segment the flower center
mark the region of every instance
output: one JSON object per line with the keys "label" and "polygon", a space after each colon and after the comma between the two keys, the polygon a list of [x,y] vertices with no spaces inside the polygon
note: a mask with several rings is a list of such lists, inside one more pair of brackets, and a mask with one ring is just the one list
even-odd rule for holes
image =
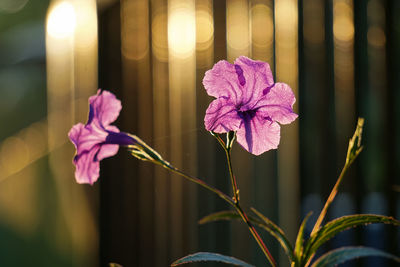
{"label": "flower center", "polygon": [[237,111],[240,118],[246,121],[251,120],[256,114],[256,110],[249,110],[243,111],[239,110]]}

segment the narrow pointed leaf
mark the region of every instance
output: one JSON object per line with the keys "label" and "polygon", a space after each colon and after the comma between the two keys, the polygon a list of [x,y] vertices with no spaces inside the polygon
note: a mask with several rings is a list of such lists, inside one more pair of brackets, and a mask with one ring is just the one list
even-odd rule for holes
{"label": "narrow pointed leaf", "polygon": [[295,246],[295,250],[294,255],[297,260],[297,262],[300,262],[303,253],[304,233],[306,224],[308,220],[312,213],[313,212],[309,212],[304,219],[299,229],[298,234],[296,240]]}
{"label": "narrow pointed leaf", "polygon": [[339,233],[350,228],[374,223],[379,223],[390,224],[400,226],[400,221],[397,220],[391,217],[379,215],[371,214],[357,214],[355,215],[344,216],[331,221],[322,227],[314,234],[307,241],[305,245],[305,250],[303,260],[303,262],[307,262],[310,257],[312,257],[318,248],[330,239],[337,235]]}
{"label": "narrow pointed leaf", "polygon": [[171,264],[171,266],[176,266],[189,263],[200,262],[209,261],[220,262],[230,264],[237,266],[248,267],[254,267],[254,266],[233,257],[223,255],[215,253],[205,252],[197,252],[199,253],[192,254],[184,257],[178,260]]}
{"label": "narrow pointed leaf", "polygon": [[344,247],[337,249],[333,250],[323,255],[315,261],[311,267],[331,267],[336,266],[341,263],[361,257],[375,256],[384,257],[391,259],[400,263],[400,258],[388,253],[384,252],[380,250],[368,247]]}
{"label": "narrow pointed leaf", "polygon": [[294,262],[295,258],[293,254],[293,249],[285,234],[282,229],[254,208],[250,209],[262,220],[261,224],[256,224],[260,227],[264,229],[270,233],[280,244],[289,258],[290,262]]}
{"label": "narrow pointed leaf", "polygon": [[[219,212],[213,213],[206,216],[199,220],[199,224],[203,224],[216,221],[227,220],[241,220],[241,218],[239,214],[238,214],[234,211],[221,211]],[[252,220],[251,218],[248,219]]]}

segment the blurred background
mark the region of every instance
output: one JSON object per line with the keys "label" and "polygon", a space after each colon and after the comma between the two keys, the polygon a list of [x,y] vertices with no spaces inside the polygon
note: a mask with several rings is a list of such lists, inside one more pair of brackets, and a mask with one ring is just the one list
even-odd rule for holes
{"label": "blurred background", "polygon": [[[231,190],[223,152],[202,125],[205,111],[212,98],[207,95],[201,83],[205,71],[221,58],[232,62],[240,55],[269,62],[276,81],[288,83],[296,94],[295,110],[300,115],[295,123],[283,127],[280,148],[255,158],[235,144],[233,162],[244,207],[255,207],[283,228],[293,243],[301,219],[311,210],[315,220],[344,163],[348,140],[354,131],[357,117],[365,117],[364,151],[349,172],[329,213],[329,219],[352,213],[374,213],[390,215],[400,220],[400,2],[395,0],[130,0],[69,0],[59,1],[37,0],[0,0],[0,266],[105,266],[112,261],[128,266],[168,266],[173,260],[198,251],[216,252],[237,257],[258,266],[265,266],[265,260],[243,223],[221,222],[199,226],[197,221],[208,213],[228,209],[227,205],[208,192],[148,163],[139,162],[122,149],[117,156],[101,161],[101,179],[93,186],[75,184],[73,162],[74,149],[66,135],[73,124],[86,121],[88,110],[87,98],[100,88],[112,91],[122,101],[123,109],[116,124],[121,130],[138,135],[176,166],[203,179],[227,193]],[[343,233],[324,247],[322,251],[345,245],[369,245],[400,255],[400,230],[388,226],[374,225]],[[281,266],[289,266],[282,251],[270,236],[262,235]],[[390,266],[390,262],[375,257],[348,263],[342,266]]]}

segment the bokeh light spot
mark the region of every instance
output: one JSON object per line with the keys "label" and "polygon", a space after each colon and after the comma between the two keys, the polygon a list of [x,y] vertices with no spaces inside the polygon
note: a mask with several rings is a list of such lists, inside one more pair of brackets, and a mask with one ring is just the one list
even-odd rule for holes
{"label": "bokeh light spot", "polygon": [[75,29],[76,25],[76,14],[74,8],[70,3],[66,2],[61,2],[53,7],[50,11],[48,16],[47,23],[47,32],[53,37],[59,39],[70,37],[74,34]]}
{"label": "bokeh light spot", "polygon": [[187,8],[177,8],[172,10],[169,17],[168,26],[168,42],[170,50],[175,56],[182,57],[186,57],[194,51],[196,38],[196,29],[194,12],[190,12]]}

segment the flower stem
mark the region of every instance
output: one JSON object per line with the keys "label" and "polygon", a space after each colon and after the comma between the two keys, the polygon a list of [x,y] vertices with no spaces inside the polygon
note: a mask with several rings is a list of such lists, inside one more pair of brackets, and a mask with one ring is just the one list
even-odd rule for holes
{"label": "flower stem", "polygon": [[233,173],[232,163],[231,158],[231,150],[225,148],[225,151],[228,163],[228,167],[231,181],[232,186],[233,194],[234,195],[233,200],[235,203],[239,203],[240,200],[238,187],[237,184],[235,177]]}
{"label": "flower stem", "polygon": [[276,262],[269,251],[258,233],[254,227],[251,223],[246,214],[242,209],[240,206],[239,202],[238,201],[235,205],[235,208],[243,220],[247,225],[249,230],[253,236],[259,246],[270,263],[273,267],[277,267]]}
{"label": "flower stem", "polygon": [[[346,163],[342,170],[325,204],[316,222],[310,235],[311,236],[313,235],[319,230],[322,223],[327,213],[327,211],[337,194],[338,190],[339,187],[348,168],[349,168],[350,164]],[[310,256],[310,257],[306,263],[305,266],[309,266],[309,265],[315,254],[315,253]]]}
{"label": "flower stem", "polygon": [[192,182],[193,182],[214,193],[234,207],[235,207],[235,204],[233,200],[227,195],[218,189],[213,187],[214,186],[209,185],[202,180],[200,179],[185,173],[180,170],[169,163],[165,161],[163,162],[155,162],[155,163],[160,165],[165,168],[183,177]]}
{"label": "flower stem", "polygon": [[248,217],[241,207],[240,204],[239,190],[237,184],[235,177],[233,173],[231,157],[231,150],[224,147],[226,154],[228,165],[232,186],[234,197],[233,196],[234,206],[235,208],[238,213],[246,224],[249,230],[266,257],[272,266],[274,267],[276,266],[276,262],[269,251],[258,233],[248,218]]}
{"label": "flower stem", "polygon": [[339,185],[340,185],[347,170],[349,166],[350,165],[346,164],[345,165],[342,170],[337,181],[332,190],[320,214],[316,222],[310,235],[311,237],[317,231],[319,230],[320,226],[326,215],[327,211],[334,199],[338,191]]}
{"label": "flower stem", "polygon": [[229,140],[228,147],[225,144],[219,136],[220,135],[214,135],[218,141],[224,148],[226,154],[233,191],[233,198],[232,198],[216,188],[206,183],[202,180],[196,177],[190,175],[183,172],[166,161],[154,150],[145,143],[139,138],[132,135],[136,143],[134,145],[128,146],[132,155],[141,160],[150,161],[163,167],[191,181],[214,193],[234,207],[243,220],[247,225],[251,233],[255,239],[272,266],[276,267],[276,263],[272,256],[254,227],[249,220],[246,214],[240,206],[239,197],[239,190],[233,173],[231,159],[231,153],[230,155],[232,141],[234,140],[234,136]]}

